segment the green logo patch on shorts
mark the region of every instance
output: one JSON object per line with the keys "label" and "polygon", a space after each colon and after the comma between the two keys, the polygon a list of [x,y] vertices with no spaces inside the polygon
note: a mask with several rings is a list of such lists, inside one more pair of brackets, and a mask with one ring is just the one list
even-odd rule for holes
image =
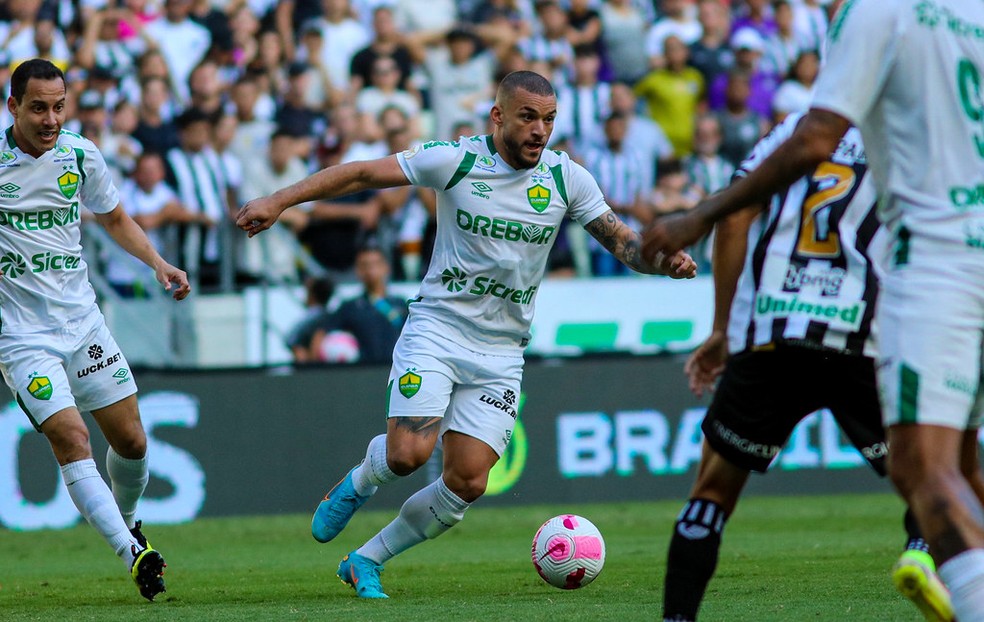
{"label": "green logo patch on shorts", "polygon": [[409,399],[416,395],[420,389],[422,380],[420,376],[408,370],[408,372],[399,378],[398,385],[399,391],[405,398]]}
{"label": "green logo patch on shorts", "polygon": [[49,378],[45,376],[34,375],[32,374],[30,382],[27,389],[37,400],[49,400],[54,392]]}

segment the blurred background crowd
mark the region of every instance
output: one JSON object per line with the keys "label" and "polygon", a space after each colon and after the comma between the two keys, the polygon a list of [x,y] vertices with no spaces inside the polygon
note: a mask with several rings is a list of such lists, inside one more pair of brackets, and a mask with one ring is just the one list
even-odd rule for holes
{"label": "blurred background crowd", "polygon": [[[273,230],[248,243],[233,227],[231,217],[245,200],[270,193],[330,164],[378,157],[409,148],[414,142],[484,134],[497,80],[512,70],[529,69],[550,77],[558,93],[559,111],[551,147],[567,151],[596,177],[611,206],[640,228],[662,213],[691,208],[701,197],[722,187],[751,146],[786,114],[807,108],[835,0],[155,0],[8,0],[0,4],[0,82],[6,94],[11,70],[30,57],[46,57],[67,72],[69,129],[95,141],[116,176],[124,205],[169,260],[187,269],[201,292],[230,291],[258,282],[291,284],[326,275],[336,282],[355,280],[358,252],[368,246],[380,252],[391,278],[413,281],[425,272],[434,228],[434,195],[425,189],[402,188],[292,207]],[[563,229],[551,259],[550,277],[623,275],[621,267],[576,226]],[[108,250],[94,268],[121,297],[140,297],[147,288],[147,273]],[[706,267],[706,248],[696,248],[696,259]],[[4,108],[0,125],[12,122]]]}

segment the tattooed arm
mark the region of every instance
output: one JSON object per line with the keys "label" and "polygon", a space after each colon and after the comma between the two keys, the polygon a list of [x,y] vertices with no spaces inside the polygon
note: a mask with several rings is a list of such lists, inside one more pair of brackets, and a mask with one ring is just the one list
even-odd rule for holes
{"label": "tattooed arm", "polygon": [[609,210],[586,225],[585,229],[614,256],[632,270],[647,274],[662,274],[675,278],[693,278],[696,274],[696,264],[689,255],[681,251],[668,256],[660,253],[655,256],[652,263],[645,261],[641,254],[642,237],[625,224],[613,211]]}

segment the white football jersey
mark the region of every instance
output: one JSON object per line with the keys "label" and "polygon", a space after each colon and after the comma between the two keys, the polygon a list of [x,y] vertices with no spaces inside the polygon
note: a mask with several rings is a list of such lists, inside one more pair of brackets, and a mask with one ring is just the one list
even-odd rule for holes
{"label": "white football jersey", "polygon": [[[775,197],[749,230],[746,258],[733,301],[728,326],[729,349],[732,353],[780,342],[872,356],[876,353],[872,320],[878,293],[878,278],[885,251],[885,234],[876,217],[876,193],[867,172],[866,158],[859,131],[852,127],[844,136],[832,157]],[[736,175],[748,174],[792,134],[802,115],[793,114],[757,144]]]}
{"label": "white football jersey", "polygon": [[[952,241],[965,242],[966,217],[979,217],[984,207],[984,4],[978,0],[846,0],[828,30],[828,59],[818,78],[813,107],[832,111],[846,117],[861,129],[877,189],[882,197],[882,218],[894,232],[898,225]],[[984,236],[974,234],[983,244]]]}
{"label": "white football jersey", "polygon": [[437,190],[437,233],[430,267],[422,282],[418,299],[411,303],[411,315],[433,319],[473,345],[519,349],[528,343],[536,293],[545,271],[548,255],[562,222],[569,215],[583,226],[609,210],[596,181],[565,153],[545,150],[534,168],[516,170],[506,163],[496,149],[491,136],[476,136],[453,142],[428,142],[396,156],[411,183]]}
{"label": "white football jersey", "polygon": [[8,128],[0,138],[0,272],[0,329],[5,333],[31,333],[59,326],[68,318],[80,318],[95,308],[95,294],[88,280],[87,267],[82,256],[80,214],[83,206],[96,213],[109,213],[119,204],[119,196],[103,157],[92,142],[76,134],[63,130],[55,147],[36,159],[20,150],[14,139],[12,128]]}

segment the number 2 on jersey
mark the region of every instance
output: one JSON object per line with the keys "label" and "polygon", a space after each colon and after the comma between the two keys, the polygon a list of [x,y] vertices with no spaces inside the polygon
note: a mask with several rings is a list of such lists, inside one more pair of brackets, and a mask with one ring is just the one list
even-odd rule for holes
{"label": "number 2 on jersey", "polygon": [[839,238],[836,228],[838,222],[849,201],[857,176],[852,167],[825,161],[818,166],[813,175],[809,187],[810,194],[803,201],[800,232],[796,250],[798,254],[805,257],[826,258],[837,257],[841,252]]}

